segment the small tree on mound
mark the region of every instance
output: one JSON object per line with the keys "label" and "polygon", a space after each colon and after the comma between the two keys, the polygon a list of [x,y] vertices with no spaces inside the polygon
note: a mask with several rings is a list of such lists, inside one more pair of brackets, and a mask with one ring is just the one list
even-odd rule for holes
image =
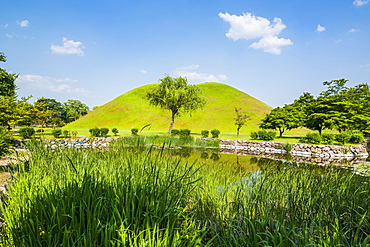
{"label": "small tree on mound", "polygon": [[191,112],[204,107],[205,101],[201,96],[201,91],[197,86],[188,84],[187,79],[182,77],[174,78],[167,76],[159,80],[161,83],[154,88],[153,88],[145,95],[151,105],[158,106],[162,108],[171,112],[171,122],[169,127],[168,134],[170,134],[174,124],[175,117],[179,116],[181,112]]}
{"label": "small tree on mound", "polygon": [[240,130],[246,123],[247,121],[251,119],[251,117],[245,114],[242,114],[241,112],[241,108],[233,107],[235,108],[236,116],[234,119],[235,121],[235,125],[237,125],[237,136],[239,136]]}

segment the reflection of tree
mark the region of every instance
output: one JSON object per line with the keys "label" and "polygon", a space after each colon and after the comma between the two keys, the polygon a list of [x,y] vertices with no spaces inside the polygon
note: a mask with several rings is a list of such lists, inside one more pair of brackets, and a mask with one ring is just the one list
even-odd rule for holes
{"label": "reflection of tree", "polygon": [[211,159],[214,161],[218,161],[220,158],[220,157],[219,153],[213,152],[212,153],[212,154],[210,158]]}
{"label": "reflection of tree", "polygon": [[207,152],[201,152],[201,156],[199,156],[203,159],[208,159],[208,155],[209,156]]}
{"label": "reflection of tree", "polygon": [[250,160],[250,164],[258,164],[258,157],[251,157]]}
{"label": "reflection of tree", "polygon": [[178,155],[182,157],[186,158],[190,156],[192,152],[192,148],[186,147],[182,147],[181,149],[177,149],[178,151]]}
{"label": "reflection of tree", "polygon": [[332,166],[320,166],[312,164],[307,163],[297,162],[286,160],[276,160],[268,158],[262,158],[252,157],[250,162],[256,162],[260,170],[268,174],[278,173],[283,170],[290,170],[299,173],[301,172],[306,173],[309,171],[312,171],[311,174],[317,176],[321,176],[327,174],[329,171],[332,172],[334,171],[338,173],[347,173],[351,171],[340,168],[342,167]]}
{"label": "reflection of tree", "polygon": [[236,164],[234,168],[235,169],[235,173],[243,173],[245,169],[244,170],[242,166],[239,162],[239,157],[240,156],[236,155]]}

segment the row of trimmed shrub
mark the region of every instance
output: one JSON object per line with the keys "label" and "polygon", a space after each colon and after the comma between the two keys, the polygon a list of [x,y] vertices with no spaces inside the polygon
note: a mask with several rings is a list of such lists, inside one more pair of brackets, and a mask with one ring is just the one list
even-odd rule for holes
{"label": "row of trimmed shrub", "polygon": [[275,131],[259,130],[260,131],[252,132],[251,133],[251,139],[256,140],[270,141],[274,140],[276,136],[276,132]]}
{"label": "row of trimmed shrub", "polygon": [[[171,131],[171,135],[173,136],[186,137],[190,136],[191,130],[187,129],[179,129],[181,130],[176,129],[172,129]],[[221,132],[217,129],[214,129],[210,131],[206,130],[202,130],[201,133],[202,138],[207,138],[209,137],[209,133],[211,133],[213,139],[214,138],[218,138],[220,133]]]}
{"label": "row of trimmed shrub", "polygon": [[[109,132],[109,129],[105,127],[101,128],[95,127],[96,128],[89,129],[90,135],[93,137],[107,137]],[[116,128],[112,128],[111,132],[115,135],[113,136],[117,136],[118,132],[118,129]]]}
{"label": "row of trimmed shrub", "polygon": [[[220,133],[221,132],[217,129],[214,129],[210,131],[210,132],[212,136],[212,138],[218,138]],[[202,138],[208,138],[209,134],[209,131],[207,130],[202,130],[201,133]]]}
{"label": "row of trimmed shrub", "polygon": [[330,144],[328,145],[335,144],[335,141],[336,142],[343,145],[347,143],[357,144],[361,143],[364,139],[364,134],[358,131],[344,131],[339,133],[334,134],[330,133],[324,133],[321,135],[318,133],[307,133],[306,136],[301,138],[299,142],[310,144]]}

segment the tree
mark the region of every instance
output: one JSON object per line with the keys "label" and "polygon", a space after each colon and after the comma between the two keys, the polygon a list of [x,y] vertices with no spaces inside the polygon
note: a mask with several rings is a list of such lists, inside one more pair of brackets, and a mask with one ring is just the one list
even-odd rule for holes
{"label": "tree", "polygon": [[[17,87],[15,84],[15,80],[17,79],[18,75],[13,73],[8,73],[4,70],[1,67],[0,70],[0,97],[11,97],[15,98],[16,97],[16,93]],[[6,58],[4,54],[5,53],[0,52],[0,61],[5,62],[6,62]]]}
{"label": "tree", "polygon": [[171,122],[167,133],[170,134],[174,124],[175,118],[181,114],[187,112],[191,112],[204,107],[205,101],[201,96],[201,91],[197,86],[188,84],[187,79],[182,77],[174,78],[167,76],[159,80],[161,83],[147,92],[146,97],[151,105],[158,106],[165,110],[169,110],[171,113]]}
{"label": "tree", "polygon": [[16,112],[14,109],[16,108],[16,104],[13,98],[11,97],[0,97],[0,121],[1,125],[6,126],[10,129],[10,123],[16,119]]}
{"label": "tree", "polygon": [[39,119],[42,123],[42,125],[52,124],[54,126],[62,126],[64,125],[63,116],[65,115],[65,111],[62,103],[59,102],[54,99],[47,98],[43,97],[37,99],[37,100],[34,104],[36,108],[37,108],[40,114],[39,115]]}
{"label": "tree", "polygon": [[49,124],[54,122],[52,121],[54,117],[57,113],[47,108],[45,103],[40,102],[36,102],[35,101],[34,106],[37,110],[36,114],[38,122],[39,120],[41,124],[41,127],[45,127]]}
{"label": "tree", "polygon": [[28,102],[28,101],[31,97],[30,95],[29,97],[20,99],[22,100],[16,100],[15,116],[16,114],[14,121],[12,121],[13,126],[14,125],[25,125],[29,126],[37,122],[38,109],[35,106]]}
{"label": "tree", "polygon": [[[16,119],[16,115],[15,111],[16,105],[15,98],[16,100],[16,92],[17,88],[15,84],[15,80],[17,79],[18,75],[10,73],[7,73],[4,69],[0,68],[0,124],[7,126],[10,130],[10,123]],[[6,62],[6,57],[4,53],[0,52],[0,61]]]}
{"label": "tree", "polygon": [[320,93],[320,96],[324,97],[340,95],[339,94],[348,88],[344,85],[349,81],[345,79],[340,79],[338,80],[327,81],[323,82],[323,85],[328,87],[328,89],[327,90]]}
{"label": "tree", "polygon": [[283,134],[286,130],[290,130],[302,126],[304,121],[304,115],[303,111],[299,111],[295,106],[291,105],[286,105],[283,107],[279,107],[275,108],[268,114],[266,116],[262,121],[261,125],[260,123],[260,128],[265,129],[272,129],[276,130],[276,128],[279,132],[279,137],[281,138]]}
{"label": "tree", "polygon": [[69,99],[68,101],[64,103],[64,107],[63,120],[67,123],[69,123],[76,120],[82,116],[86,115],[88,113],[89,109],[89,107],[85,104],[78,100],[73,100]]}
{"label": "tree", "polygon": [[345,86],[348,80],[344,79],[337,80],[327,81],[322,84],[327,86],[327,90],[322,91],[316,99],[310,93],[305,93],[291,105],[297,110],[303,112],[305,117],[304,126],[312,130],[316,130],[321,134],[324,129],[335,129],[340,132],[348,130],[366,130],[370,128],[370,90],[368,84],[361,84],[352,88]]}
{"label": "tree", "polygon": [[247,121],[251,119],[251,117],[247,115],[241,113],[241,108],[234,107],[235,109],[236,114],[236,118],[234,118],[235,122],[235,125],[237,125],[237,136],[239,136],[240,130],[246,123]]}
{"label": "tree", "polygon": [[6,62],[6,57],[3,52],[0,52],[0,61],[5,62]]}

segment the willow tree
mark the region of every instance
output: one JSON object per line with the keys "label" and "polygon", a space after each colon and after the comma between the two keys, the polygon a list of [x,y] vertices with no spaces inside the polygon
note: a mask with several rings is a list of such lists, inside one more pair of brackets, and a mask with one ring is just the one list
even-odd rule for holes
{"label": "willow tree", "polygon": [[168,132],[170,134],[174,124],[175,118],[179,116],[182,113],[191,112],[204,107],[205,101],[201,96],[201,90],[197,86],[188,84],[187,79],[182,77],[173,78],[169,76],[167,76],[159,80],[160,84],[153,88],[148,92],[147,91],[146,97],[151,105],[158,106],[165,110],[169,110],[171,113],[171,121]]}

